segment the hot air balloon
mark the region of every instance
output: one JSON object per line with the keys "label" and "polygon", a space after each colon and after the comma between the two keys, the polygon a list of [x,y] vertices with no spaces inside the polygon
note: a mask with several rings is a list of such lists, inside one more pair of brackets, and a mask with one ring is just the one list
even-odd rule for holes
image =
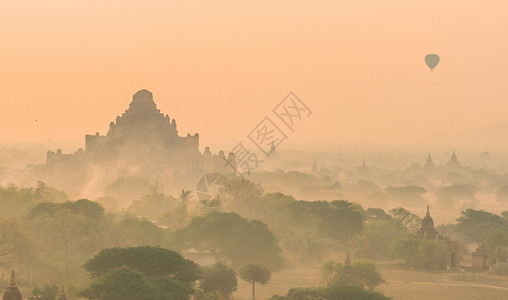
{"label": "hot air balloon", "polygon": [[439,56],[436,54],[429,54],[425,56],[425,61],[427,65],[431,70],[432,71],[438,64],[440,60]]}

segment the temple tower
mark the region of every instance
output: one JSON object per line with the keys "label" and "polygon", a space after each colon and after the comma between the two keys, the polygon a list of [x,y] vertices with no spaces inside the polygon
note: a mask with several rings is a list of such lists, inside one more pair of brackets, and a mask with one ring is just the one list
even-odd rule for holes
{"label": "temple tower", "polygon": [[427,168],[434,168],[435,166],[435,165],[431,157],[431,154],[429,153],[427,160],[424,167]]}
{"label": "temple tower", "polygon": [[423,237],[427,239],[434,239],[438,236],[438,232],[436,231],[434,227],[434,223],[432,217],[430,216],[429,205],[427,205],[427,212],[426,216],[422,219],[421,227],[417,234],[419,235],[417,236]]}
{"label": "temple tower", "polygon": [[455,150],[454,150],[449,162],[448,162],[447,166],[450,167],[459,167],[460,165],[459,163],[456,155]]}
{"label": "temple tower", "polygon": [[14,270],[12,270],[6,290],[3,295],[2,300],[22,300],[22,297],[20,292],[15,282],[14,277]]}

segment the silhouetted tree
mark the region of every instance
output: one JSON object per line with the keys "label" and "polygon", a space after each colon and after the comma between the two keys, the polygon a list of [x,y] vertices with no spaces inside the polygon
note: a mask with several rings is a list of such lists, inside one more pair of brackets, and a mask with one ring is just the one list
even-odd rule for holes
{"label": "silhouetted tree", "polygon": [[271,272],[265,267],[261,265],[251,264],[247,264],[240,269],[240,278],[252,284],[252,299],[255,300],[255,284],[257,283],[264,284],[268,283],[271,279]]}
{"label": "silhouetted tree", "polygon": [[229,299],[232,293],[237,290],[237,286],[238,282],[235,270],[233,270],[220,263],[217,263],[213,265],[200,267],[201,274],[199,282],[199,287],[204,294],[216,292],[220,294],[222,299]]}
{"label": "silhouetted tree", "polygon": [[169,276],[189,285],[199,278],[199,270],[197,264],[190,260],[184,258],[175,251],[158,247],[130,247],[128,248],[111,248],[101,250],[99,254],[85,263],[83,268],[91,273],[92,277],[96,277],[104,274],[117,267],[125,266],[143,273],[149,276]]}
{"label": "silhouetted tree", "polygon": [[87,288],[79,293],[82,296],[90,299],[107,300],[123,300],[127,299],[146,300],[164,300],[168,299],[181,300],[188,300],[193,291],[192,287],[175,278],[166,276],[148,276],[143,273],[128,267],[123,266],[111,269],[106,273],[96,278],[94,282]]}
{"label": "silhouetted tree", "polygon": [[508,233],[506,229],[497,229],[488,233],[484,239],[483,239],[482,243],[487,249],[490,255],[494,259],[499,262],[505,262],[508,257]]}
{"label": "silhouetted tree", "polygon": [[344,300],[390,300],[391,298],[387,297],[380,293],[376,292],[369,292],[357,286],[334,286],[332,287],[297,288],[293,288],[289,290],[286,296],[278,296],[276,295],[270,298],[270,300],[300,300],[305,299]]}
{"label": "silhouetted tree", "polygon": [[186,211],[188,203],[187,204],[188,200],[192,197],[192,191],[183,189],[182,190],[178,196],[179,201],[180,199],[180,204],[182,208]]}
{"label": "silhouetted tree", "polygon": [[32,293],[31,297],[28,298],[31,300],[56,300],[57,296],[59,292],[59,288],[55,285],[44,285],[41,287],[35,287],[32,289]]}
{"label": "silhouetted tree", "polygon": [[457,232],[463,236],[467,241],[476,243],[479,245],[489,232],[498,229],[506,229],[506,222],[501,216],[488,212],[481,210],[467,209],[461,212],[461,216],[457,220]]}
{"label": "silhouetted tree", "polygon": [[375,263],[370,261],[360,260],[362,261],[355,261],[350,265],[344,265],[340,263],[331,262],[331,261],[323,265],[321,275],[324,283],[328,286],[334,287],[341,286],[359,286],[363,288],[367,287],[371,291],[380,284],[384,282],[381,274],[377,271]]}
{"label": "silhouetted tree", "polygon": [[194,218],[187,227],[183,228],[177,232],[178,235],[187,249],[193,248],[202,251],[210,251],[216,258],[217,262],[222,262],[231,261],[233,266],[238,266],[246,263],[250,261],[257,262],[263,262],[275,265],[280,263],[280,259],[279,255],[281,251],[278,245],[278,240],[268,228],[266,224],[256,220],[250,220],[243,218],[235,213],[223,213],[214,211],[205,216]]}

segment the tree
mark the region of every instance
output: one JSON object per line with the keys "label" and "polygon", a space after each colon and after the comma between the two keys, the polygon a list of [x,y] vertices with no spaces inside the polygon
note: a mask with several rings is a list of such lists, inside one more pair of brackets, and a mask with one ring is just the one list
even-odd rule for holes
{"label": "tree", "polygon": [[182,190],[178,196],[178,199],[181,201],[180,204],[184,211],[186,211],[188,203],[187,203],[190,198],[192,198],[192,191],[183,189]]}
{"label": "tree", "polygon": [[504,229],[497,229],[487,234],[482,243],[487,249],[490,255],[494,259],[499,262],[505,262],[508,257],[508,232]]}
{"label": "tree", "polygon": [[433,266],[445,266],[448,261],[448,254],[446,248],[441,244],[435,240],[419,238],[413,234],[409,234],[398,238],[393,242],[392,249],[393,257],[404,261],[411,266],[418,266],[427,268],[431,268]]}
{"label": "tree", "polygon": [[362,231],[364,223],[364,212],[359,205],[343,200],[336,200],[331,202],[323,201],[295,201],[289,204],[289,212],[291,220],[291,224],[292,228],[304,228],[307,230],[316,230],[315,234],[325,238],[332,239],[339,242],[347,242],[355,235]]}
{"label": "tree", "polygon": [[192,191],[183,189],[178,196],[178,198],[180,201],[177,207],[172,211],[168,211],[161,215],[158,219],[165,224],[172,228],[180,228],[187,225],[191,218],[188,212],[187,213],[188,201],[192,196]]}
{"label": "tree", "polygon": [[194,283],[199,277],[199,270],[197,264],[184,258],[174,251],[157,247],[133,247],[129,248],[118,248],[104,249],[97,255],[85,263],[83,267],[90,272],[95,281],[87,288],[80,295],[93,299],[115,300],[126,299],[137,299],[141,300],[156,299],[170,299],[181,300],[188,299],[192,293]]}
{"label": "tree", "polygon": [[32,296],[28,298],[31,300],[56,300],[57,296],[59,292],[59,288],[55,285],[49,286],[50,285],[45,285],[41,287],[34,287],[32,291]]}
{"label": "tree", "polygon": [[371,292],[375,287],[384,282],[384,281],[381,275],[377,270],[374,262],[363,260],[355,261],[350,265],[344,265],[340,263],[331,262],[331,261],[324,264],[321,272],[323,281],[328,287],[351,286],[360,286],[362,289],[368,287]]}
{"label": "tree", "polygon": [[94,219],[96,220],[100,218],[104,215],[104,209],[100,203],[86,199],[80,199],[75,201],[68,201],[61,203],[47,202],[43,202],[39,203],[32,208],[30,212],[29,217],[31,219],[38,217],[47,216],[52,216],[60,211],[67,209],[74,214],[80,214],[88,218]]}
{"label": "tree", "polygon": [[237,286],[238,282],[236,274],[234,270],[228,268],[224,265],[220,263],[216,263],[216,264],[208,266],[204,266],[200,268],[201,272],[201,276],[199,282],[199,286],[201,290],[204,294],[216,292],[220,294],[222,299],[229,299],[232,293],[237,290]]}
{"label": "tree", "polygon": [[392,221],[393,219],[393,217],[386,213],[383,209],[379,208],[369,208],[366,210],[367,218],[366,222],[375,221]]}
{"label": "tree", "polygon": [[264,285],[264,284],[268,283],[271,279],[271,272],[265,267],[261,265],[251,264],[247,264],[240,269],[240,278],[252,284],[252,299],[255,300],[255,286],[256,282]]}
{"label": "tree", "polygon": [[182,300],[188,300],[193,291],[192,287],[175,278],[164,276],[148,276],[143,273],[125,266],[110,269],[107,273],[100,276],[87,288],[80,292],[80,296],[86,297],[90,299],[109,300],[123,300],[127,299],[146,300],[163,300],[167,299]]}
{"label": "tree", "polygon": [[127,248],[116,248],[104,249],[97,255],[85,263],[83,268],[91,273],[92,277],[97,277],[105,274],[115,268],[123,266],[139,271],[149,276],[170,276],[186,284],[190,285],[199,278],[199,270],[197,264],[190,260],[184,258],[175,251],[158,247],[131,247]]}
{"label": "tree", "polygon": [[20,188],[16,186],[11,184],[4,188],[0,186],[0,207],[2,208],[0,211],[0,216],[7,218],[19,217],[26,213],[26,210],[36,201],[33,188]]}
{"label": "tree", "polygon": [[[361,234],[356,236],[355,241],[360,252],[364,251],[368,254],[375,255],[376,258],[390,259],[392,253],[391,248],[393,240],[407,233],[408,229],[399,222],[391,218],[389,220],[379,219],[371,220],[367,222]],[[375,258],[373,257],[361,257],[364,258]]]}
{"label": "tree", "polygon": [[105,246],[102,248],[113,247],[138,246],[145,245],[149,246],[164,245],[168,238],[167,232],[152,222],[144,218],[139,218],[127,213],[126,213],[117,220],[108,225],[108,230],[103,234],[106,236],[105,241]]}
{"label": "tree", "polygon": [[73,202],[69,201],[62,203],[42,202],[33,207],[29,214],[29,221],[33,231],[45,244],[50,245],[51,251],[70,251],[76,253],[83,253],[90,254],[101,248],[99,236],[103,234],[100,229],[104,222],[104,210],[99,203],[83,199]]}
{"label": "tree", "polygon": [[8,221],[0,220],[0,267],[7,267],[12,266],[13,263],[21,261],[25,261],[32,255],[32,249],[36,244],[36,240],[34,235],[20,223],[15,221]]}
{"label": "tree", "polygon": [[382,277],[380,273],[377,271],[375,263],[368,261],[354,261],[352,265],[354,272],[358,278],[362,288],[368,287],[369,291],[372,292],[375,287],[384,282],[385,282]]}
{"label": "tree", "polygon": [[508,225],[508,211],[503,211],[501,214],[501,215],[503,218],[504,221],[505,219],[505,223],[506,221]]}
{"label": "tree", "polygon": [[389,212],[393,219],[395,220],[405,227],[411,232],[415,232],[418,230],[421,225],[422,220],[420,217],[413,213],[401,207],[396,207],[398,208],[391,209]]}
{"label": "tree", "polygon": [[448,264],[448,253],[444,245],[440,244],[434,240],[422,239],[419,244],[417,256],[416,260],[418,264],[422,265],[427,269],[433,266],[440,266],[442,267]]}
{"label": "tree", "polygon": [[89,218],[96,220],[100,218],[104,215],[104,209],[101,204],[95,201],[91,201],[87,199],[81,199],[74,201],[69,201],[65,202],[60,206],[63,208],[70,208],[71,212],[77,214],[81,214]]}
{"label": "tree", "polygon": [[264,195],[264,191],[260,184],[257,184],[245,179],[235,179],[230,181],[228,187],[230,190],[230,196],[233,200],[229,202],[236,210],[240,211],[247,210],[253,206],[255,206],[262,197]]}
{"label": "tree", "polygon": [[128,212],[133,214],[136,216],[141,216],[152,219],[157,219],[163,212],[173,210],[178,207],[178,200],[171,196],[163,193],[156,189],[155,188],[152,192],[145,195],[139,200],[134,200],[128,209]]}
{"label": "tree", "polygon": [[330,261],[323,265],[321,273],[322,278],[323,282],[326,286],[360,286],[359,281],[351,265],[344,265],[341,263],[337,263]]}
{"label": "tree", "polygon": [[488,271],[488,274],[492,274],[500,276],[507,276],[508,274],[508,263],[504,262],[498,262],[493,265],[491,270]]}
{"label": "tree", "polygon": [[289,290],[286,296],[279,296],[275,295],[269,300],[311,300],[315,299],[332,300],[352,300],[350,299],[359,300],[390,300],[391,298],[387,297],[380,293],[366,291],[360,287],[356,286],[336,286],[332,287],[325,287],[303,288],[293,288]]}
{"label": "tree", "polygon": [[214,211],[205,216],[194,218],[187,227],[181,229],[177,233],[184,245],[185,249],[193,248],[200,251],[208,251],[214,255],[217,262],[225,262],[230,261],[234,267],[250,262],[263,262],[275,265],[280,263],[280,259],[279,255],[281,251],[278,245],[278,240],[268,228],[266,224],[256,220],[249,220],[242,217],[235,213],[223,213]]}
{"label": "tree", "polygon": [[481,210],[467,209],[461,212],[461,216],[457,219],[458,227],[473,226],[483,223],[491,223],[500,225],[504,226],[506,223],[501,216],[488,212]]}
{"label": "tree", "polygon": [[35,196],[38,201],[42,201],[61,202],[65,201],[69,199],[65,192],[59,190],[53,187],[46,185],[43,181],[39,181],[36,189],[35,190]]}
{"label": "tree", "polygon": [[392,243],[392,256],[399,259],[400,261],[404,260],[406,262],[411,265],[416,261],[417,257],[418,249],[420,245],[421,240],[413,234],[407,234],[409,235],[402,236],[395,239]]}
{"label": "tree", "polygon": [[488,212],[481,210],[467,209],[461,212],[461,216],[457,220],[457,232],[463,236],[467,241],[476,243],[479,245],[486,235],[494,230],[501,229],[506,229],[506,222],[501,216]]}

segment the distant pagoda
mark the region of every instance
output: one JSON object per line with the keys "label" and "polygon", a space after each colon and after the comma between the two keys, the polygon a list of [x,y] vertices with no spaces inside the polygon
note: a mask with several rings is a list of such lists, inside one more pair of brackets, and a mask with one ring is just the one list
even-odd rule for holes
{"label": "distant pagoda", "polygon": [[319,174],[319,170],[316,163],[316,160],[314,160],[311,170],[311,173],[316,176]]}
{"label": "distant pagoda", "polygon": [[427,168],[434,168],[435,166],[435,165],[433,161],[430,152],[427,159],[427,160],[424,167]]}
{"label": "distant pagoda", "polygon": [[447,167],[458,167],[460,166],[460,162],[459,164],[455,151],[456,150],[454,150],[449,162],[448,161]]}

